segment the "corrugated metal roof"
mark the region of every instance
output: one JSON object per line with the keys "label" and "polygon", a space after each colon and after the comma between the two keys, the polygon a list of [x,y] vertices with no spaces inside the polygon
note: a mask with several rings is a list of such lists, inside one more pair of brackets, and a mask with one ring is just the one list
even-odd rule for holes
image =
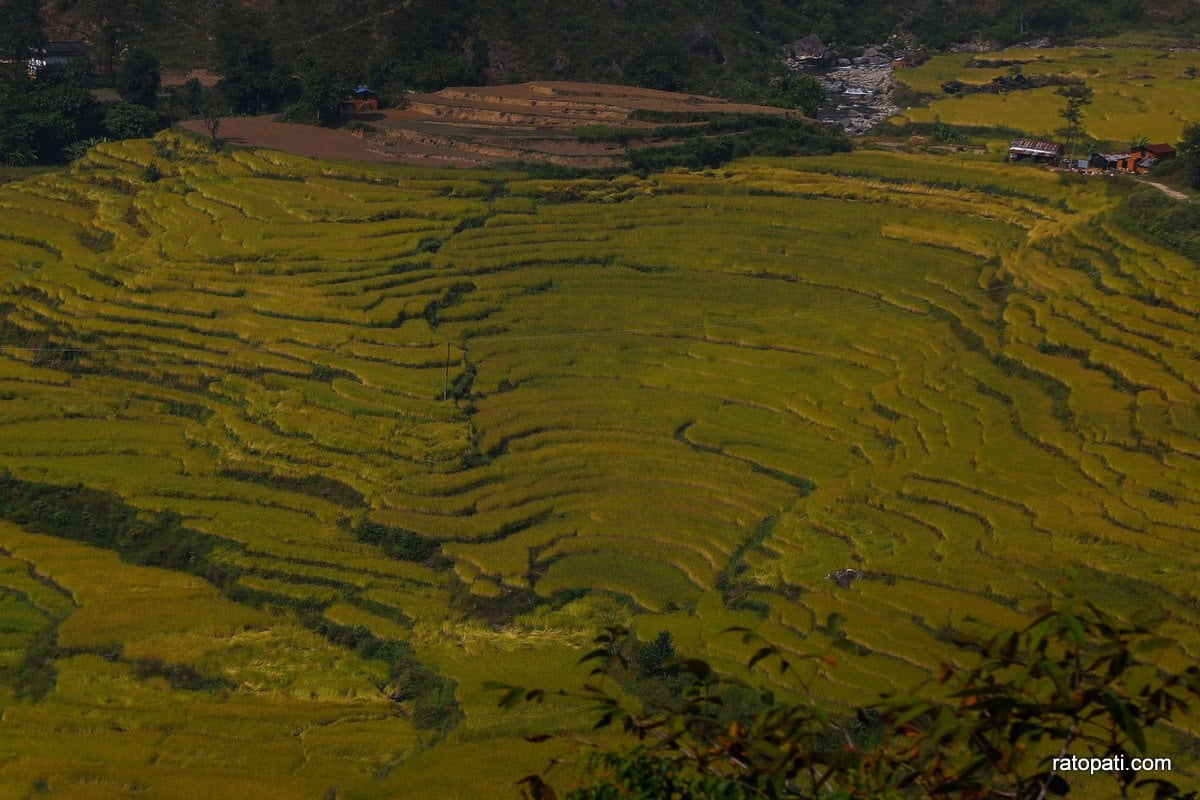
{"label": "corrugated metal roof", "polygon": [[73,41],[55,41],[53,42],[48,42],[39,50],[44,54],[49,56],[78,55],[85,53],[88,47],[83,42]]}
{"label": "corrugated metal roof", "polygon": [[1029,153],[1051,155],[1056,155],[1062,150],[1063,146],[1059,143],[1051,141],[1020,138],[1012,141],[1009,150],[1021,153]]}

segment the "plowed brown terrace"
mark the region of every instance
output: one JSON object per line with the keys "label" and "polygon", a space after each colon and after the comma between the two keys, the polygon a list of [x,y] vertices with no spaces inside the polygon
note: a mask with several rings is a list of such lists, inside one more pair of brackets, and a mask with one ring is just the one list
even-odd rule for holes
{"label": "plowed brown terrace", "polygon": [[[436,93],[408,95],[408,107],[357,116],[369,129],[358,133],[274,121],[273,117],[235,117],[223,119],[219,134],[231,144],[269,148],[306,156],[441,166],[474,166],[509,161],[539,161],[571,166],[602,167],[615,165],[623,158],[624,148],[616,143],[580,141],[575,132],[579,127],[597,125],[653,129],[655,124],[634,119],[636,111],[683,112],[698,114],[743,113],[784,114],[782,109],[726,101],[718,98],[615,85],[560,82],[537,82],[494,87],[448,88]],[[205,131],[200,120],[182,123],[184,127],[202,135]]]}

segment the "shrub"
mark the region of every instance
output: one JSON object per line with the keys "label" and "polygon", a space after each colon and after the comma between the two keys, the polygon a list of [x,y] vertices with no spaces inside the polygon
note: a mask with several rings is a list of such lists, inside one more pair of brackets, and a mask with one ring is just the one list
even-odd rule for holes
{"label": "shrub", "polygon": [[145,106],[126,102],[111,104],[104,114],[103,127],[105,135],[113,139],[142,138],[151,136],[164,127],[162,118],[155,111]]}
{"label": "shrub", "polygon": [[[1167,674],[1145,658],[1174,644],[1156,632],[1166,615],[1147,612],[1125,621],[1069,596],[1043,608],[1024,628],[956,638],[958,646],[976,655],[969,670],[943,664],[936,682],[907,697],[885,696],[874,708],[858,710],[855,720],[838,720],[811,700],[780,700],[770,688],[758,689],[760,703],[732,721],[725,712],[723,696],[745,683],[719,674],[701,659],[675,659],[670,663],[690,676],[681,709],[633,707],[603,686],[611,671],[625,669],[626,631],[614,628],[594,640],[595,648],[580,661],[596,665],[582,691],[566,694],[590,702],[597,717],[596,729],[616,727],[635,742],[627,746],[584,741],[577,753],[578,783],[565,795],[573,800],[646,797],[745,798],[854,798],[888,800],[911,797],[988,799],[1060,796],[1069,792],[1075,774],[1060,768],[1057,759],[1076,754],[1113,759],[1147,751],[1145,730],[1188,710],[1188,702],[1200,694],[1200,668],[1193,666],[1179,674]],[[1162,779],[1139,779],[1128,769],[1108,773],[1124,798],[1134,787],[1151,791],[1155,800],[1197,797]],[[502,706],[545,700],[542,690],[495,684]],[[776,662],[780,677],[800,675],[776,647],[760,646],[748,663]],[[523,778],[528,796],[541,800],[557,797],[548,771]],[[837,665],[831,655],[810,654],[801,657],[817,664]],[[741,629],[745,643],[762,643],[756,635]],[[840,619],[833,614],[826,628],[835,635]]]}

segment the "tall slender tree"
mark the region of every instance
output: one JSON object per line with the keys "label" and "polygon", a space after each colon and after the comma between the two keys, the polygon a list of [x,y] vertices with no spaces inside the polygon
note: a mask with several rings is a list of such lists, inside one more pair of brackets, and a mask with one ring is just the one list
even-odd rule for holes
{"label": "tall slender tree", "polygon": [[1062,86],[1056,92],[1067,100],[1066,106],[1058,113],[1066,124],[1059,132],[1067,139],[1069,159],[1075,160],[1075,146],[1082,132],[1083,109],[1092,102],[1093,96],[1092,89],[1084,84]]}

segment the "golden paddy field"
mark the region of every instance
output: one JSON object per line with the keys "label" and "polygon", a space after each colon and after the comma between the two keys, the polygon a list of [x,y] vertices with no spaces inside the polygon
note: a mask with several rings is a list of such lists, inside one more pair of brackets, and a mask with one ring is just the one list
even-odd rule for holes
{"label": "golden paddy field", "polygon": [[1008,66],[971,67],[971,61],[1016,61],[1025,77],[1052,76],[1081,81],[1093,90],[1093,103],[1084,108],[1083,133],[1097,140],[1126,145],[1141,135],[1153,142],[1177,143],[1186,124],[1200,121],[1200,50],[1164,48],[1111,48],[1081,47],[1044,49],[1014,48],[983,54],[962,53],[938,55],[916,68],[896,70],[896,80],[908,89],[933,96],[926,105],[905,110],[896,121],[932,122],[939,118],[946,124],[1008,127],[1036,136],[1051,137],[1065,125],[1059,114],[1066,104],[1054,85],[999,94],[971,93],[954,96],[943,93],[942,84],[953,79],[979,86],[1008,73]]}
{"label": "golden paddy field", "polygon": [[[1103,185],[1066,183],[1047,171],[869,151],[814,159],[742,161],[717,171],[567,182],[499,172],[428,171],[317,161],[263,151],[214,156],[190,140],[165,133],[158,140],[104,144],[67,170],[0,187],[0,465],[8,485],[84,487],[150,521],[174,520],[211,549],[200,562],[169,556],[137,564],[122,556],[141,546],[50,535],[54,506],[0,524],[0,798],[196,798],[218,785],[226,798],[513,797],[513,779],[544,764],[551,752],[520,737],[589,724],[567,703],[501,713],[485,680],[555,687],[577,684],[579,650],[602,624],[626,621],[646,637],[670,630],[679,648],[734,672],[749,652],[723,628],[747,624],[789,652],[827,647],[820,620],[837,611],[864,652],[818,680],[821,696],[842,709],[918,682],[943,660],[966,661],[945,640],[970,617],[1011,624],[1073,573],[1083,593],[1120,612],[1157,602],[1173,608],[1177,667],[1199,652],[1200,288],[1196,266],[1119,228]],[[447,694],[445,725],[400,691],[391,653],[402,653]],[[1181,753],[1176,778],[1187,779],[1191,732],[1162,732],[1159,752]],[[823,576],[850,566],[867,576],[844,589]]]}

